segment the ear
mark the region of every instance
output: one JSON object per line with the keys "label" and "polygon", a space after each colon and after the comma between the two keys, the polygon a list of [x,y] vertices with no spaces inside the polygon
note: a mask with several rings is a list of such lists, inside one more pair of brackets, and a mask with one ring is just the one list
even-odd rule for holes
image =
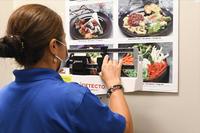
{"label": "ear", "polygon": [[52,39],[49,44],[49,48],[50,52],[54,55],[57,55],[59,51],[59,46],[57,44],[56,39]]}

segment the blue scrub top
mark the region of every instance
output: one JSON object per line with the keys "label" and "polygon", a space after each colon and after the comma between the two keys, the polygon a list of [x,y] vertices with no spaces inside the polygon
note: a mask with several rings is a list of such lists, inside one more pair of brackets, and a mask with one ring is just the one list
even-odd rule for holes
{"label": "blue scrub top", "polygon": [[94,95],[90,91],[89,89],[80,85],[76,83],[65,83],[57,72],[53,70],[49,69],[26,69],[24,70],[16,70],[13,72],[15,76],[15,81],[11,83],[7,86],[0,90],[0,133],[123,133],[125,126],[125,118],[117,113],[114,113]]}

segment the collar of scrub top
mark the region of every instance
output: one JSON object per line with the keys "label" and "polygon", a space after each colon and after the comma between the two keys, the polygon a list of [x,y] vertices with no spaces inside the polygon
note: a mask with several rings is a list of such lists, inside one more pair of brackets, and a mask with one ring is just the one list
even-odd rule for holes
{"label": "collar of scrub top", "polygon": [[42,80],[47,79],[52,79],[56,80],[55,79],[63,81],[60,75],[59,74],[59,73],[52,69],[42,68],[33,68],[31,69],[15,70],[14,69],[13,73],[15,76],[15,81],[18,82],[29,82]]}

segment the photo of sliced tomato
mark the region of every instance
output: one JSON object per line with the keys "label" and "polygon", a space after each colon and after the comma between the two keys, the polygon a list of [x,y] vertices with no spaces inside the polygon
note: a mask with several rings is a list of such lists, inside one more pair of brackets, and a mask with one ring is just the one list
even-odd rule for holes
{"label": "photo of sliced tomato", "polygon": [[158,62],[160,63],[156,62],[152,64],[149,64],[148,67],[147,72],[148,70],[148,78],[149,80],[153,80],[157,78],[163,74],[167,67],[168,66],[166,61],[161,61],[163,62]]}

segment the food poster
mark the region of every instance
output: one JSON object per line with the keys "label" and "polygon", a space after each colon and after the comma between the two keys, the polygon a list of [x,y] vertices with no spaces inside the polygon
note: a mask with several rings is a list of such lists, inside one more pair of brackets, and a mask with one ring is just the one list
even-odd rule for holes
{"label": "food poster", "polygon": [[[143,57],[142,66],[143,87],[136,87],[137,70],[130,68],[124,68],[121,75],[123,84],[126,86],[127,92],[130,92],[138,90],[144,91],[167,92],[178,92],[178,0],[66,0],[66,26],[69,49],[100,49],[104,47],[116,49],[127,48],[137,48],[141,56]],[[96,67],[98,63],[97,59],[102,57],[102,52],[87,52],[83,53],[76,53],[76,54],[89,57],[90,70],[84,70],[83,74],[73,73],[71,78],[67,78],[73,81],[80,81],[79,83],[90,88],[91,90],[95,91],[95,94],[106,93],[106,89],[98,75],[100,70]],[[109,53],[110,58],[116,60],[123,59],[123,65],[134,65],[135,58],[133,52],[122,52],[116,53]]]}

